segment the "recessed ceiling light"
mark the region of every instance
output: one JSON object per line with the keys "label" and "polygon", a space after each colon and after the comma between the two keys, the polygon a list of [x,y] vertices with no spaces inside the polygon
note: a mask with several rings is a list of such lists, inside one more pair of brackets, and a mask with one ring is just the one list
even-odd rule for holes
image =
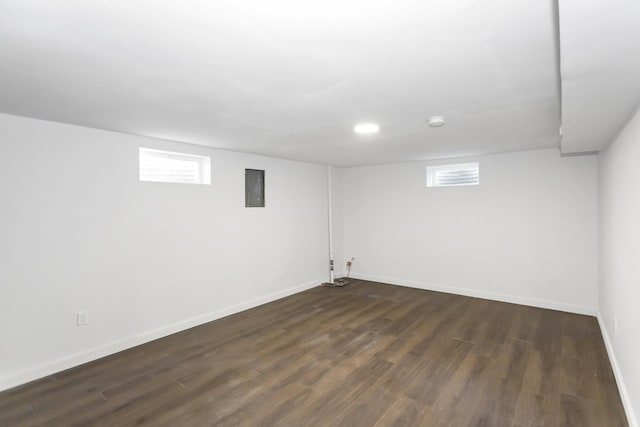
{"label": "recessed ceiling light", "polygon": [[433,116],[429,118],[428,123],[430,127],[440,127],[445,125],[445,120],[443,116]]}
{"label": "recessed ceiling light", "polygon": [[354,131],[359,134],[373,134],[379,132],[380,128],[378,124],[372,123],[363,123],[359,124],[354,127]]}

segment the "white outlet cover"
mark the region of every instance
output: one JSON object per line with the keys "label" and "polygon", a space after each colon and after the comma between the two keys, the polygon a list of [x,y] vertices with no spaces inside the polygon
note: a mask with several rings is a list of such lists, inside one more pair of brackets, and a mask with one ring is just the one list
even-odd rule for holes
{"label": "white outlet cover", "polygon": [[84,326],[88,324],[88,313],[87,311],[77,312],[77,326]]}

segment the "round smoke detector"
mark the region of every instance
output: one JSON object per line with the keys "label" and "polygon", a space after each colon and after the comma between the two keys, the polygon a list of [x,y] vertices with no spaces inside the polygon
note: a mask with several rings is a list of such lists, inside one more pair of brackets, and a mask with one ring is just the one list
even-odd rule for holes
{"label": "round smoke detector", "polygon": [[445,120],[443,116],[433,116],[428,119],[428,123],[430,127],[440,127],[445,125]]}

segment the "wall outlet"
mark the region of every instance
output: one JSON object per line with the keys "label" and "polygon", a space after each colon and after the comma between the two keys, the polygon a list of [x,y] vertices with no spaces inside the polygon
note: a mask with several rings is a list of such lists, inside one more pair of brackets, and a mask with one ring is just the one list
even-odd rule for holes
{"label": "wall outlet", "polygon": [[88,311],[82,311],[77,313],[77,326],[84,326],[88,325],[89,318],[88,317]]}
{"label": "wall outlet", "polygon": [[551,275],[549,279],[549,284],[553,286],[557,286],[558,284],[558,276],[554,275]]}

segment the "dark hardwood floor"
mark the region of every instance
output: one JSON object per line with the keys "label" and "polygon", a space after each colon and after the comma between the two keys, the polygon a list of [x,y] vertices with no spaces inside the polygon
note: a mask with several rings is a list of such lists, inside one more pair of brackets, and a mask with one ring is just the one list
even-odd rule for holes
{"label": "dark hardwood floor", "polygon": [[138,425],[167,426],[545,426],[627,426],[625,417],[596,319],[592,317],[356,280],[346,288],[317,288],[125,351],[0,394],[0,426],[119,426]]}

